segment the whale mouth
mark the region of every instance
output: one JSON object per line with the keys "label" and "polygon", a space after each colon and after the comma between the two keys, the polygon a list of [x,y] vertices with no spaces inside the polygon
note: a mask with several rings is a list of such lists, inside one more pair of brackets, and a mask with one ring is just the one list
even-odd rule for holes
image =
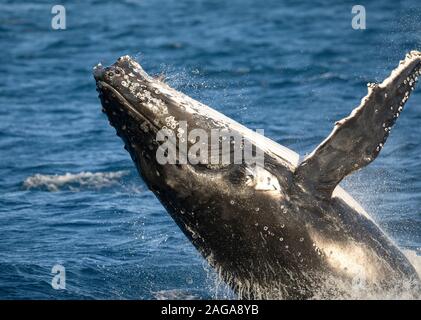
{"label": "whale mouth", "polygon": [[118,135],[127,133],[126,131],[131,128],[131,133],[140,129],[145,132],[156,132],[160,130],[162,121],[163,112],[160,112],[160,108],[166,108],[163,102],[157,97],[153,97],[153,94],[157,95],[157,93],[151,91],[147,84],[154,80],[146,74],[137,63],[129,57],[125,56],[120,58],[112,65],[108,67],[103,67],[100,63],[93,68],[93,75],[96,81],[97,90],[103,107],[102,110],[108,117],[111,125],[116,128]]}
{"label": "whale mouth", "polygon": [[137,108],[131,103],[115,88],[107,83],[103,81],[98,81],[97,84],[98,91],[101,93],[99,95],[102,102],[103,108],[103,112],[107,114],[109,118],[111,125],[117,129],[124,129],[127,125],[127,119],[133,118],[144,123],[146,121],[153,128],[157,131],[159,130],[159,127],[155,125],[153,121],[145,114],[142,112],[142,108]]}

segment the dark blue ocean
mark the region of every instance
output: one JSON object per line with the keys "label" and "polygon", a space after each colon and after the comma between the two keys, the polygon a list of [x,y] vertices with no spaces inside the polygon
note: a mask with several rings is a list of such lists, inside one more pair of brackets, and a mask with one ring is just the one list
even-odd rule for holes
{"label": "dark blue ocean", "polygon": [[[250,127],[265,129],[265,135],[303,155],[309,152],[330,133],[335,121],[349,114],[367,92],[366,82],[382,81],[410,49],[421,49],[421,4],[419,0],[391,1],[363,1],[367,15],[367,30],[354,30],[351,25],[353,1],[264,1],[232,0],[197,1],[189,0],[61,1],[66,9],[66,30],[52,30],[51,25],[53,1],[16,1],[0,0],[0,299],[150,299],[173,298],[224,298],[230,295],[138,176],[128,153],[102,113],[91,71],[95,63],[111,64],[121,55],[129,54],[137,57],[148,73],[165,75],[171,85]],[[421,240],[421,89],[411,96],[380,157],[371,165],[341,183],[420,267]],[[58,263],[66,268],[66,290],[53,290],[51,268]]]}

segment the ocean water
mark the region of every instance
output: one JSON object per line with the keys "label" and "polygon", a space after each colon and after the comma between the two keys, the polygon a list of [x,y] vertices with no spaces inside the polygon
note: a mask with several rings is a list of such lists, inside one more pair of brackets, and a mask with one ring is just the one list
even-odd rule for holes
{"label": "ocean water", "polygon": [[[303,155],[309,152],[330,133],[334,122],[349,114],[367,92],[366,82],[382,81],[410,49],[421,49],[421,3],[416,0],[366,2],[367,30],[354,30],[351,26],[353,1],[255,1],[241,0],[221,1],[166,0],[82,1],[63,1],[67,15],[67,30],[52,30],[51,1],[15,1],[1,0],[0,9],[0,299],[154,299],[177,298],[222,298],[231,296],[140,179],[129,156],[102,113],[91,71],[96,63],[110,64],[123,54],[136,56],[149,74],[164,74],[171,85],[250,127],[265,129],[265,135]],[[380,157],[370,166],[341,183],[362,205],[419,267],[421,250],[421,94],[419,89],[410,98]],[[66,290],[53,290],[51,269],[56,263],[66,267]]]}

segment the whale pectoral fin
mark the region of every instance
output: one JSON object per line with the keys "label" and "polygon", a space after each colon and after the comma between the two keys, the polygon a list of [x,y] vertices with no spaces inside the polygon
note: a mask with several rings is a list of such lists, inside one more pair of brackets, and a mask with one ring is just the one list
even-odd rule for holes
{"label": "whale pectoral fin", "polygon": [[389,76],[380,84],[368,84],[368,94],[362,100],[361,104],[346,118],[337,122],[333,131],[298,167],[295,173],[296,185],[320,198],[330,199],[333,191],[343,178],[355,171],[371,163],[379,154],[388,136],[391,129],[403,108],[420,74],[421,62],[421,52],[412,51]]}

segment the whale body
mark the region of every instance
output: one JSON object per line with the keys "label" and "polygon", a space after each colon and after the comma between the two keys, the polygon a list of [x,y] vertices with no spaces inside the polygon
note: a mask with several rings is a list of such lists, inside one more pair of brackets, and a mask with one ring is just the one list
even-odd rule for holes
{"label": "whale body", "polygon": [[[117,133],[122,139],[141,176],[183,232],[224,281],[236,292],[239,298],[258,299],[352,298],[356,291],[372,295],[398,295],[404,291],[419,298],[421,280],[416,271],[407,258],[355,200],[340,187],[339,183],[347,176],[374,161],[381,151],[393,125],[399,116],[421,72],[421,52],[411,51],[383,83],[368,85],[368,93],[348,117],[336,123],[332,133],[309,155],[301,161],[297,153],[247,128],[207,106],[170,87],[160,79],[149,76],[135,60],[128,56],[121,57],[110,67],[96,66],[93,71],[103,109]],[[216,128],[240,135],[257,150],[264,154],[264,164],[234,163],[223,164],[187,163],[159,164],[156,154],[161,144],[156,135],[163,129],[173,129],[177,136],[176,143],[183,140],[190,147],[196,141],[190,141],[181,128],[182,121],[190,129],[199,129],[209,132]],[[179,156],[185,151],[176,146]],[[220,146],[211,145],[210,149]]]}

